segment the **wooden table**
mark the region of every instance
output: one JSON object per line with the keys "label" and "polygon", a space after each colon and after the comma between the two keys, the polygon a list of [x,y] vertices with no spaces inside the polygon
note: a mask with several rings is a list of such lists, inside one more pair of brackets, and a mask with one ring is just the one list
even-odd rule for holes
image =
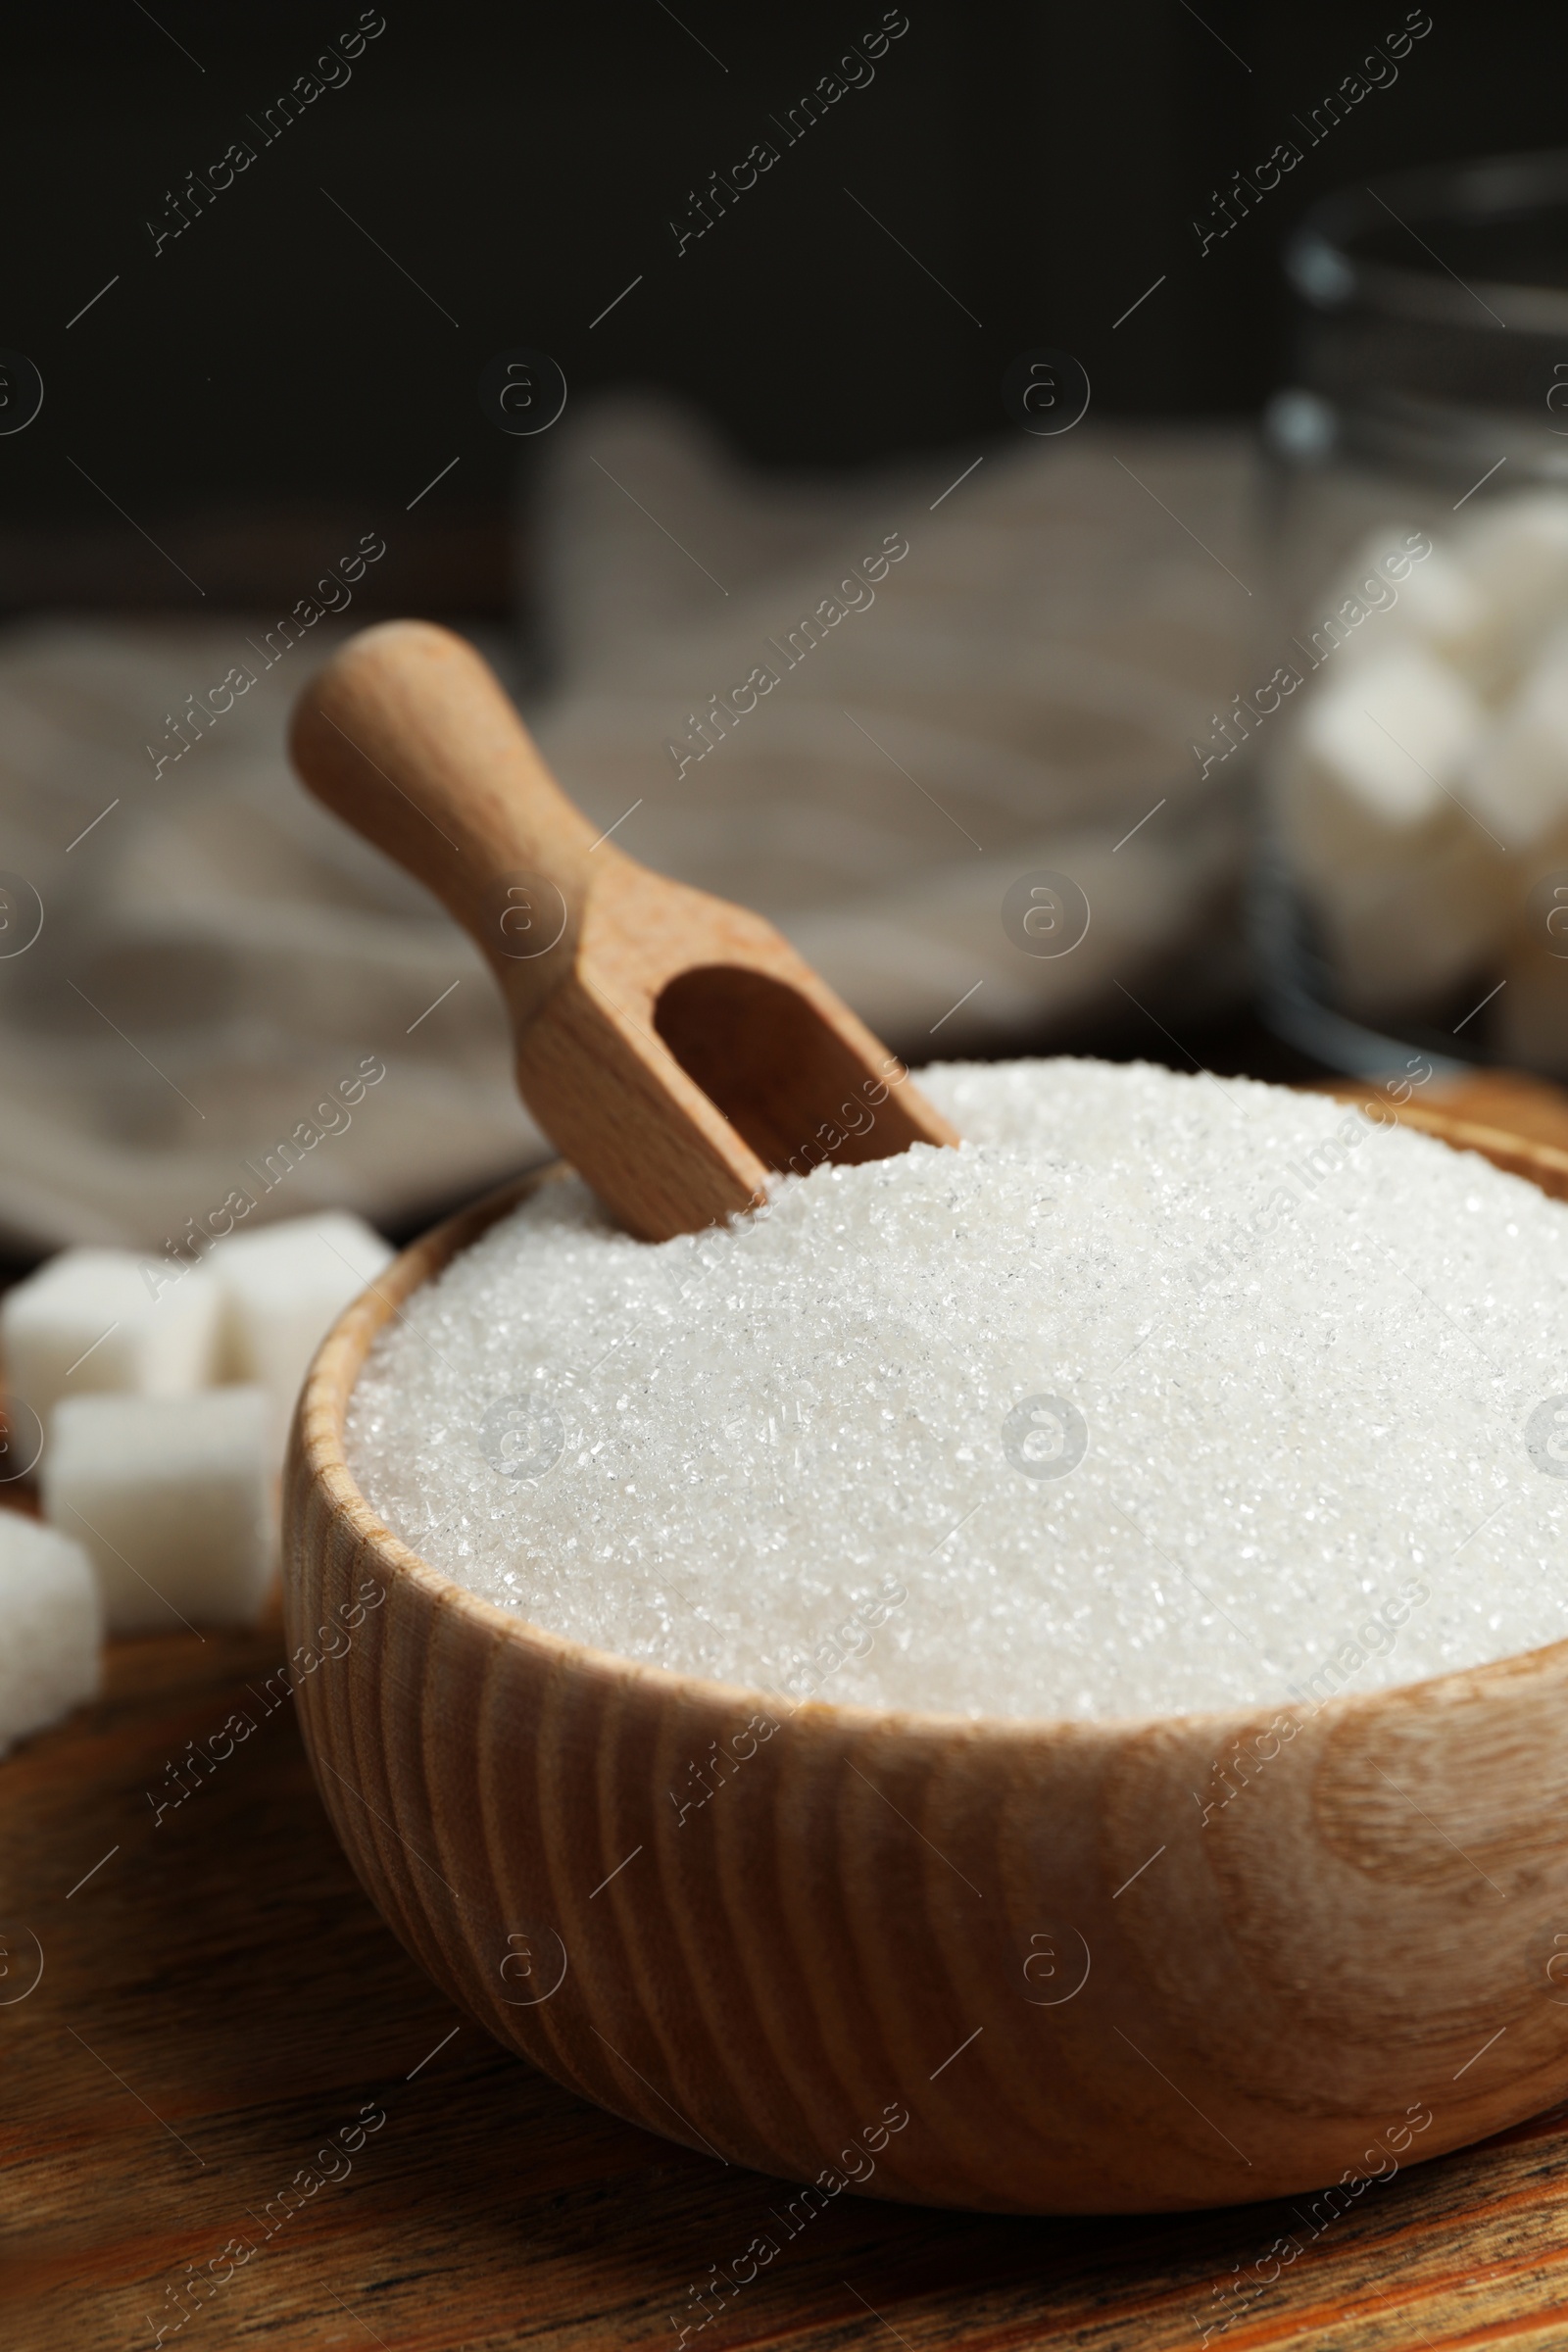
{"label": "wooden table", "polygon": [[[796,2347],[1073,2346],[1080,2352],[1163,2352],[1200,2345],[1238,2265],[1258,2293],[1209,2343],[1364,2352],[1504,2344],[1519,2352],[1568,2347],[1568,2108],[1375,2186],[1315,2239],[1290,2203],[1175,2217],[1019,2222],[842,2199],[722,2308],[693,2298],[713,2264],[734,2262],[781,2199],[779,2185],[666,2144],[582,2104],[500,2051],[428,1985],[362,1895],[326,1827],[287,1701],[264,1716],[259,1691],[282,1652],[275,1619],[255,1633],[113,1644],[103,1701],[0,1763],[0,2243],[5,2244],[4,2352],[139,2352],[140,2346],[249,2343],[441,2352],[492,2346],[674,2348]],[[155,1815],[189,1741],[207,1743],[237,1706],[260,1725],[181,1804]],[[1270,2281],[1270,2244],[1293,2232],[1301,2250]],[[1520,1111],[1568,1123],[1538,1092]]]}

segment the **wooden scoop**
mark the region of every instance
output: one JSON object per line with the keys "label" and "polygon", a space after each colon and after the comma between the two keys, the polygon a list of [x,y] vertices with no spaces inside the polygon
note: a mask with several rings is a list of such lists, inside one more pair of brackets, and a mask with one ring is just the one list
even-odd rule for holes
{"label": "wooden scoop", "polygon": [[516,1085],[540,1125],[630,1232],[657,1241],[721,1221],[763,1197],[767,1172],[893,1156],[916,1141],[953,1145],[956,1134],[918,1093],[906,1071],[769,924],[754,913],[647,870],[600,835],[562,793],[488,666],[462,639],[434,625],[398,620],[356,635],[300,695],[289,746],[298,773],[318,799],[431,889],[481,947],[505,994],[516,1042]]}

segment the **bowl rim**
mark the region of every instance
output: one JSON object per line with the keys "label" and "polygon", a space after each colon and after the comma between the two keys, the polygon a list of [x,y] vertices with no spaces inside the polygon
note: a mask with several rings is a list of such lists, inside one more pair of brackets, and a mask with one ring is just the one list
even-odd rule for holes
{"label": "bowl rim", "polygon": [[[348,1406],[375,1337],[415,1290],[440,1278],[452,1261],[544,1185],[576,1176],[569,1164],[559,1157],[514,1176],[416,1238],[339,1315],[313,1359],[294,1411],[285,1483],[284,1580],[289,1576],[290,1496],[303,1475],[394,1579],[410,1583],[439,1609],[533,1653],[540,1663],[627,1689],[634,1687],[714,1713],[759,1712],[760,1698],[782,1730],[802,1719],[819,1729],[901,1734],[992,1746],[1056,1744],[1110,1748],[1162,1731],[1210,1732],[1221,1743],[1265,1715],[1331,1724],[1415,1699],[1437,1707],[1476,1696],[1477,1685],[1497,1686],[1532,1675],[1568,1672],[1568,1639],[1432,1676],[1314,1702],[1292,1696],[1224,1707],[1093,1718],[982,1715],[814,1698],[776,1705],[782,1694],[624,1656],[560,1634],[486,1599],[426,1560],[383,1522],[359,1487],[348,1461],[345,1426]],[[1415,1132],[1497,1164],[1470,1139],[1493,1135],[1512,1164],[1498,1171],[1522,1175],[1530,1163],[1564,1180],[1568,1152],[1424,1105]]]}

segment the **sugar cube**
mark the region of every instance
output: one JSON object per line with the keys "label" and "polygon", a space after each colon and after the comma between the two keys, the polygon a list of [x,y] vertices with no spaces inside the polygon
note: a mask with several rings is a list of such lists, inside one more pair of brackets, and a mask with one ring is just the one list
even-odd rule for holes
{"label": "sugar cube", "polygon": [[75,1705],[94,1695],[99,1686],[104,1615],[98,1587],[84,1549],[72,1539],[12,1509],[0,1509],[0,1754],[30,1735],[58,1721]]}
{"label": "sugar cube", "polygon": [[1529,848],[1568,814],[1568,639],[1555,638],[1492,730],[1483,738],[1459,784],[1464,803],[1511,851]]}
{"label": "sugar cube", "polygon": [[1399,601],[1396,609],[1405,629],[1419,635],[1447,660],[1464,664],[1471,656],[1484,622],[1484,603],[1469,570],[1449,549],[1433,543],[1430,555],[1413,563],[1397,585]]}
{"label": "sugar cube", "polygon": [[1486,994],[1485,974],[1506,932],[1509,910],[1507,861],[1454,809],[1450,821],[1418,841],[1398,863],[1359,862],[1313,881],[1308,896],[1321,921],[1342,1007],[1356,1018],[1395,1019],[1423,1007],[1470,975],[1477,976],[1476,997]]}
{"label": "sugar cube", "polygon": [[1326,680],[1302,710],[1298,744],[1325,789],[1339,793],[1362,818],[1390,831],[1405,831],[1438,813],[1484,722],[1481,708],[1463,680],[1424,648],[1409,644],[1368,661],[1337,680]]}
{"label": "sugar cube", "polygon": [[1398,891],[1398,878],[1430,858],[1445,859],[1455,828],[1461,826],[1488,857],[1496,855],[1463,810],[1452,785],[1486,724],[1482,707],[1461,679],[1419,646],[1406,646],[1363,662],[1318,685],[1275,763],[1270,785],[1282,842],[1310,896],[1364,897],[1367,889]]}
{"label": "sugar cube", "polygon": [[147,1270],[135,1251],[74,1247],[61,1252],[7,1294],[0,1305],[0,1336],[9,1392],[29,1404],[47,1429],[52,1408],[64,1397],[106,1391],[172,1396],[197,1390],[212,1377],[220,1297],[210,1276],[198,1266],[174,1274],[161,1262]]}
{"label": "sugar cube", "polygon": [[262,1385],[270,1399],[271,1446],[280,1453],[297,1396],[315,1351],[340,1313],[386,1266],[394,1251],[362,1218],[340,1211],[293,1219],[218,1243],[208,1261],[221,1298],[220,1349],[222,1377]]}
{"label": "sugar cube", "polygon": [[266,1598],[273,1564],[267,1396],[257,1387],[229,1387],[180,1398],[106,1395],[68,1398],[57,1407],[42,1465],[42,1503],[49,1522],[80,1541],[96,1571],[113,1633],[172,1632],[180,1624],[238,1625],[255,1621]]}
{"label": "sugar cube", "polygon": [[1537,643],[1568,608],[1568,498],[1547,491],[1500,502],[1476,514],[1464,533],[1461,557],[1488,612],[1484,638],[1495,684],[1503,684],[1527,662]]}
{"label": "sugar cube", "polygon": [[[1307,625],[1313,647],[1332,650],[1336,671],[1414,640],[1462,668],[1475,665],[1486,629],[1489,612],[1466,564],[1452,550],[1399,524],[1390,524],[1370,534],[1324,601],[1318,626]],[[1411,559],[1410,543],[1425,539],[1429,554]],[[1390,563],[1404,564],[1402,577],[1388,571]]]}

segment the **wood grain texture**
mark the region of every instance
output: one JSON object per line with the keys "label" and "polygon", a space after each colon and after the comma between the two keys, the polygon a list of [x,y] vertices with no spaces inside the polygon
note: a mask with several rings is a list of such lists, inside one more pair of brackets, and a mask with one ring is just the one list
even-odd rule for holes
{"label": "wood grain texture", "polygon": [[[341,1453],[344,1401],[379,1324],[526,1188],[514,1188],[424,1239],[345,1316],[318,1358],[296,1420],[286,1486],[285,1607],[290,1644],[312,1658],[350,1612],[362,1611],[346,1654],[300,1680],[297,1708],[323,1800],[360,1879],[408,1948],[462,2010],[556,2080],[617,2114],[735,2164],[878,2196],[1003,2211],[1114,2212],[1267,2199],[1368,2176],[1493,2132],[1568,2092],[1568,1644],[1370,1697],[1124,1724],[991,1723],[811,1704],[757,1740],[758,1694],[629,1665],[536,1630],[461,1591],[397,1542],[355,1491]],[[756,1743],[702,1812],[681,1823],[667,1791],[688,1787],[687,1765]],[[1202,1818],[1221,1769],[1242,1782],[1236,1799]],[[868,2136],[906,2112],[863,2171]]]}
{"label": "wood grain texture", "polygon": [[[1568,2110],[1371,2186],[1330,2226],[1314,2230],[1304,2200],[1181,2216],[1036,2221],[935,2212],[843,2195],[792,2237],[779,2222],[794,2191],[625,2126],[519,2063],[445,2000],[392,1938],[358,1886],[316,1798],[291,1700],[265,1712],[285,1652],[276,1620],[250,1634],[115,1642],[101,1701],[0,1763],[0,1872],[8,1953],[35,1933],[45,1953],[44,1978],[24,2000],[0,2002],[0,2263],[9,2352],[148,2352],[194,2273],[211,2282],[167,2347],[286,2344],[291,2352],[671,2351],[700,2288],[766,2230],[780,2251],[745,2288],[703,2300],[711,2322],[687,2339],[704,2352],[972,2348],[974,2352],[1198,2352],[1206,2326],[1239,2314],[1211,2342],[1272,2352],[1556,2351],[1568,2337]],[[145,1791],[238,1710],[259,1729],[156,1829]],[[386,2117],[343,2177],[280,2219],[277,2195],[368,2103]],[[220,2250],[236,2239],[254,2249],[221,2286]],[[1289,2235],[1298,2251],[1271,2280],[1269,2246]]]}
{"label": "wood grain texture", "polygon": [[[1452,1080],[1432,1083],[1412,1092],[1409,1107],[1418,1109],[1424,1103],[1472,1126],[1488,1128],[1510,1144],[1527,1142],[1546,1145],[1557,1151],[1568,1152],[1568,1093],[1560,1086],[1522,1071],[1499,1067],[1477,1067]],[[1360,1080],[1325,1081],[1325,1088],[1347,1100],[1388,1102],[1387,1092]]]}
{"label": "wood grain texture", "polygon": [[950,1145],[956,1136],[899,1063],[771,926],[752,912],[648,871],[594,830],[562,793],[486,664],[462,639],[429,624],[394,621],[356,636],[301,694],[290,736],[292,760],[316,796],[438,894],[485,953],[513,1017],[518,1089],[538,1122],[628,1230],[655,1241],[727,1218],[758,1199],[769,1169],[888,1156],[917,1140]]}

